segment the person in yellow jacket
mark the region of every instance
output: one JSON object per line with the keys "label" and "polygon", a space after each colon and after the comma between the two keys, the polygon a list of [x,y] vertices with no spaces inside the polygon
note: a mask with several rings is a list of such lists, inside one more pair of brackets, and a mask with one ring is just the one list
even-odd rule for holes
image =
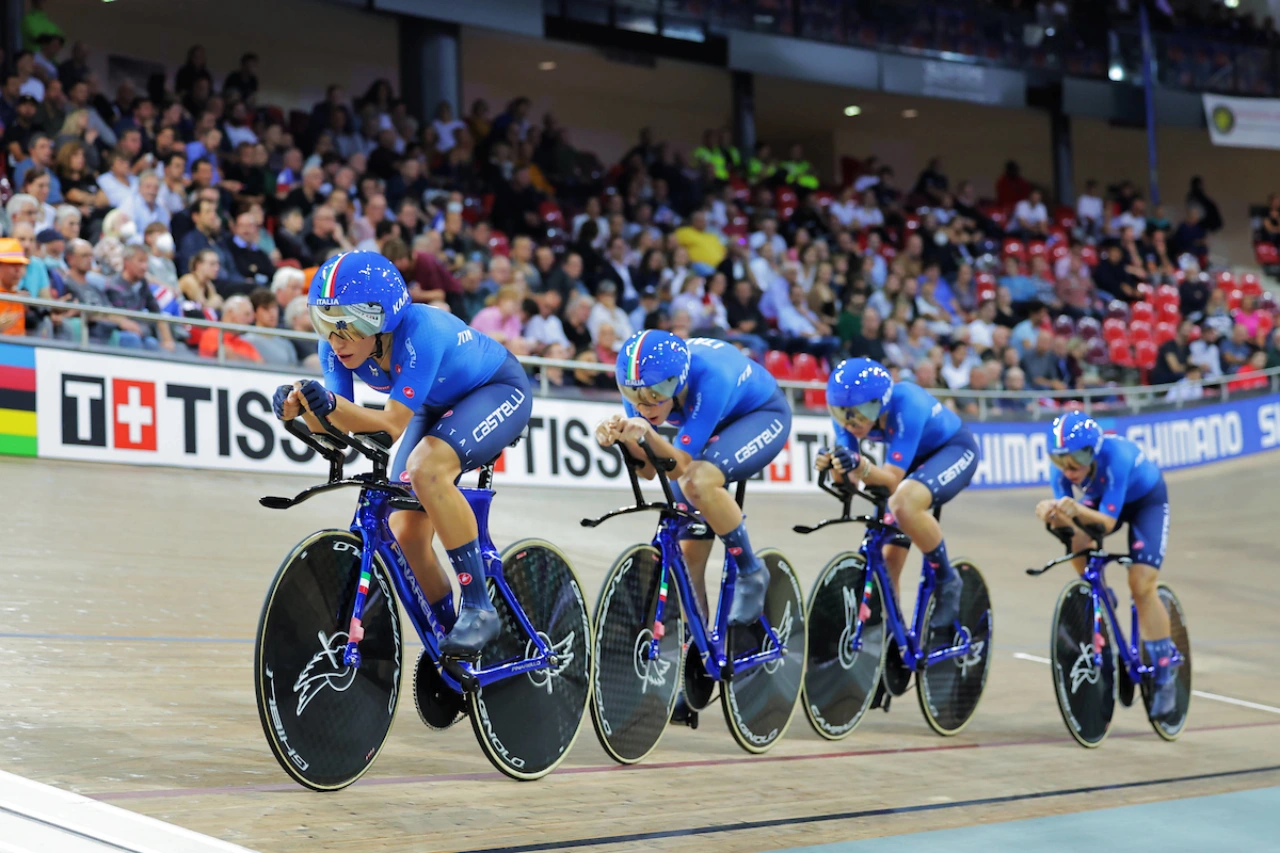
{"label": "person in yellow jacket", "polygon": [[732,131],[725,127],[719,134],[719,149],[726,168],[726,176],[720,180],[726,180],[733,175],[741,175],[743,171],[743,165],[740,151],[734,143]]}
{"label": "person in yellow jacket", "polygon": [[786,184],[808,191],[816,190],[819,185],[819,181],[812,168],[812,164],[804,158],[802,144],[796,143],[791,146],[789,159],[781,163],[780,167],[786,175]]}
{"label": "person in yellow jacket", "polygon": [[706,264],[711,267],[717,267],[725,258],[727,251],[722,239],[708,228],[706,211],[700,209],[693,213],[688,224],[676,229],[674,236],[678,244],[686,249],[692,262]]}
{"label": "person in yellow jacket", "polygon": [[727,182],[729,178],[728,163],[717,142],[717,133],[713,130],[709,129],[704,132],[703,144],[693,151],[692,158],[695,164],[700,167],[711,166],[717,182]]}
{"label": "person in yellow jacket", "polygon": [[749,184],[767,183],[773,180],[778,170],[778,164],[772,153],[771,146],[765,142],[761,142],[756,145],[756,154],[747,162],[746,175]]}

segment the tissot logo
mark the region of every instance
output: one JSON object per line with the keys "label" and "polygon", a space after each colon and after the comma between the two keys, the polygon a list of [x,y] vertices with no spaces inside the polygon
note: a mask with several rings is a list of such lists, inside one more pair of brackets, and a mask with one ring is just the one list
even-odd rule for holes
{"label": "tissot logo", "polygon": [[62,378],[62,444],[101,447],[106,447],[105,409],[106,405],[105,382],[103,378],[70,374],[64,374]]}

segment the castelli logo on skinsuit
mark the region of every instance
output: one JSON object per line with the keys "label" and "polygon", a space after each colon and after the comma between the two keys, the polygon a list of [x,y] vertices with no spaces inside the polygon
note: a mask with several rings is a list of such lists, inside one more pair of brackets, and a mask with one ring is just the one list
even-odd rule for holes
{"label": "castelli logo on skinsuit", "polygon": [[460,584],[466,586],[470,584],[472,577],[469,573],[464,572],[460,572],[457,576]]}
{"label": "castelli logo on skinsuit", "polygon": [[408,471],[403,471],[399,476],[400,481],[406,483],[410,482],[410,475]]}
{"label": "castelli logo on skinsuit", "polygon": [[741,555],[743,549],[740,547],[730,547],[729,549],[730,555],[737,556]]}
{"label": "castelli logo on skinsuit", "polygon": [[408,386],[404,386],[402,390],[406,398],[411,399],[415,396],[412,388]]}
{"label": "castelli logo on skinsuit", "polygon": [[691,442],[691,437],[687,434],[681,437],[681,443],[688,446]]}
{"label": "castelli logo on skinsuit", "polygon": [[901,461],[903,457],[901,452],[895,450],[891,455],[893,460],[897,461]]}
{"label": "castelli logo on skinsuit", "polygon": [[1141,550],[1144,546],[1145,543],[1140,540],[1133,543],[1133,550]]}

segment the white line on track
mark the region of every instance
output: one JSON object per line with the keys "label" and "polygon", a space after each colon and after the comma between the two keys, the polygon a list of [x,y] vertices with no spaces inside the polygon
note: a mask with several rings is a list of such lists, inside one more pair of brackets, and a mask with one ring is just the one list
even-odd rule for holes
{"label": "white line on track", "polygon": [[[1197,697],[1210,700],[1280,715],[1280,707],[1276,707],[1248,701],[1199,690],[1193,690],[1192,694]],[[1051,664],[1051,659],[1019,652],[1012,655],[1016,659],[1045,664]]]}
{"label": "white line on track", "polygon": [[31,853],[35,851],[57,851],[61,853],[90,853],[94,851],[127,851],[134,853],[253,853],[245,848],[63,790],[5,772],[0,772],[0,838],[0,852]]}

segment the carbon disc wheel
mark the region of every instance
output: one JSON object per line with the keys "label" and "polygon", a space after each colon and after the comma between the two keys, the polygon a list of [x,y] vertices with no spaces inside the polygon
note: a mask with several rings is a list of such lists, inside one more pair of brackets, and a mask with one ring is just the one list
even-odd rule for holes
{"label": "carbon disc wheel", "polygon": [[1095,619],[1095,606],[1090,584],[1078,579],[1067,584],[1060,594],[1055,608],[1050,641],[1051,668],[1055,694],[1064,723],[1074,739],[1085,748],[1097,748],[1109,733],[1118,696],[1117,653],[1108,619]]}

